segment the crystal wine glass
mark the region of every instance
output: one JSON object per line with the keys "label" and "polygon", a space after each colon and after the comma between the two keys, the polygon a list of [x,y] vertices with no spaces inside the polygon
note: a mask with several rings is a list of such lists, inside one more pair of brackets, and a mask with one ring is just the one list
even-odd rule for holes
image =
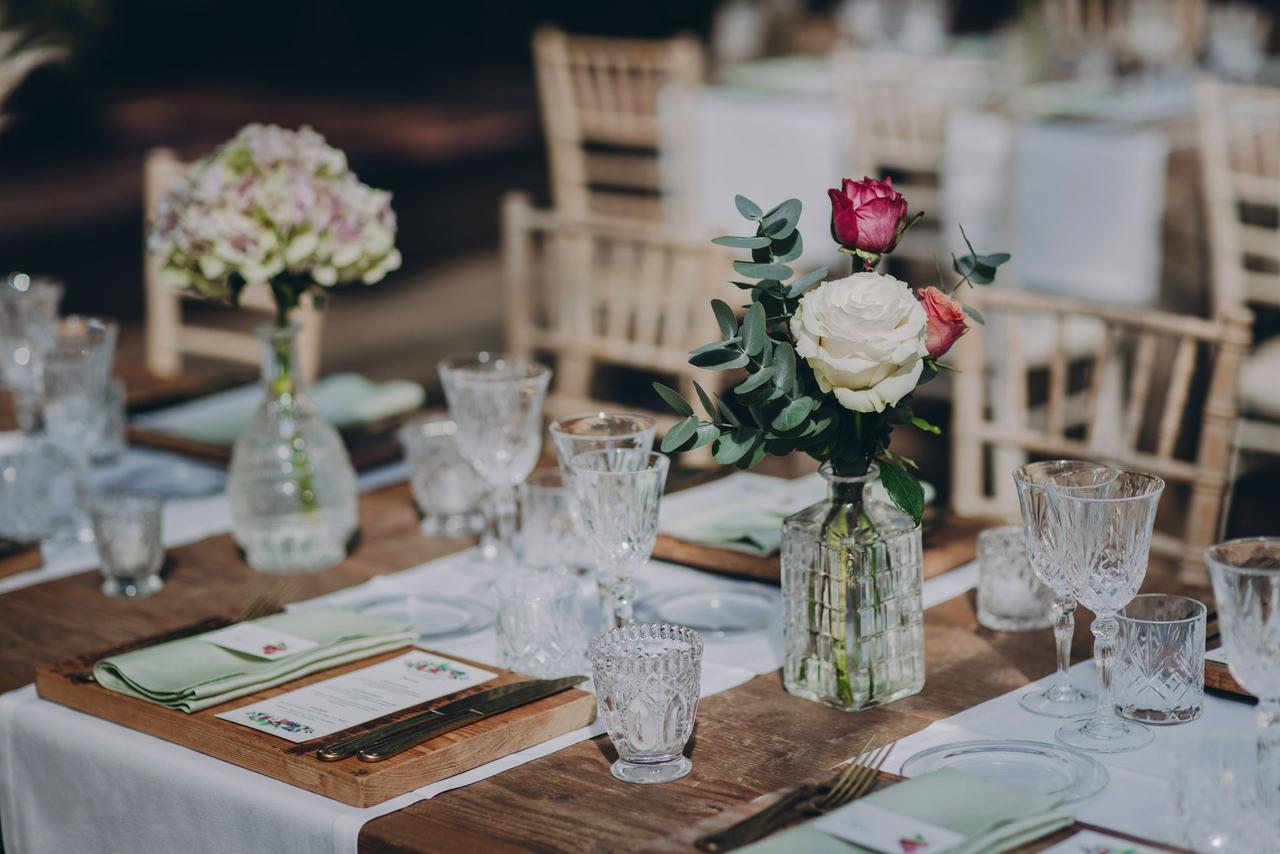
{"label": "crystal wine glass", "polygon": [[1095,659],[1099,686],[1097,710],[1091,719],[1064,725],[1055,733],[1059,741],[1074,748],[1099,752],[1118,752],[1139,748],[1152,741],[1152,732],[1141,724],[1125,721],[1116,714],[1113,692],[1114,665],[1117,653],[1118,612],[1134,598],[1145,576],[1156,511],[1165,482],[1155,475],[1119,469],[1112,479],[1094,469],[1056,474],[1047,484],[1051,509],[1060,537],[1060,554],[1075,598],[1094,612]]}
{"label": "crystal wine glass", "polygon": [[483,352],[448,358],[441,362],[439,370],[451,418],[457,426],[455,438],[460,452],[476,470],[489,492],[485,505],[486,522],[495,534],[496,553],[488,563],[506,567],[515,566],[516,501],[514,488],[534,470],[541,448],[542,408],[552,373],[550,368],[509,354]]}
{"label": "crystal wine glass", "polygon": [[0,376],[13,394],[18,425],[23,433],[30,435],[37,430],[42,396],[43,360],[53,341],[59,303],[63,294],[63,286],[54,280],[35,278],[23,273],[13,273],[0,288]]}
{"label": "crystal wine glass", "polygon": [[77,333],[69,336],[59,336],[44,361],[43,371],[45,431],[50,444],[61,453],[70,464],[73,479],[76,507],[73,513],[74,522],[54,532],[55,538],[66,541],[67,529],[74,528],[74,540],[87,543],[94,540],[85,510],[88,493],[88,479],[94,447],[102,436],[106,421],[105,395],[106,386],[100,367],[99,352]]}
{"label": "crystal wine glass", "polygon": [[1231,540],[1206,549],[1206,560],[1212,579],[1229,669],[1240,684],[1260,699],[1257,709],[1258,731],[1257,742],[1258,768],[1262,797],[1274,816],[1280,808],[1280,667],[1276,666],[1280,658],[1280,536]]}
{"label": "crystal wine glass", "polygon": [[670,461],[664,454],[644,450],[615,448],[578,454],[570,460],[571,480],[585,535],[600,567],[601,595],[607,593],[606,606],[607,626],[618,627],[632,623],[634,590],[629,580],[649,559],[656,541],[660,503]]}
{"label": "crystal wine glass", "polygon": [[[579,512],[572,498],[572,489],[569,485],[571,475],[569,461],[575,454],[615,448],[636,449],[646,452],[652,450],[656,428],[656,421],[649,416],[623,412],[593,412],[574,415],[554,421],[548,426],[563,479],[570,495],[569,509],[573,525],[581,538],[585,538]],[[590,567],[578,567],[582,575],[589,573]]]}
{"label": "crystal wine glass", "polygon": [[1054,628],[1057,656],[1057,669],[1052,683],[1049,687],[1026,694],[1019,698],[1019,705],[1037,715],[1066,718],[1087,715],[1097,703],[1093,694],[1072,685],[1069,670],[1076,604],[1059,550],[1060,538],[1050,511],[1047,484],[1054,475],[1078,472],[1090,477],[1106,476],[1114,478],[1115,471],[1091,462],[1076,460],[1054,460],[1030,463],[1017,468],[1013,474],[1021,511],[1023,531],[1029,558],[1036,574],[1044,584],[1053,590]]}

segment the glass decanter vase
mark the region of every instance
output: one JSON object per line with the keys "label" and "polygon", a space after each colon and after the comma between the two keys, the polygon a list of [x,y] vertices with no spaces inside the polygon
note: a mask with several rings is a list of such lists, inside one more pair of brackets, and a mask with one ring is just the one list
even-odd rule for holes
{"label": "glass decanter vase", "polygon": [[783,522],[781,556],[784,632],[784,684],[788,692],[850,712],[870,708],[920,692],[924,683],[922,583],[923,563],[920,527],[884,497],[877,497],[878,472],[874,464],[863,477],[836,476],[828,463],[820,469],[829,486],[828,498],[791,516]]}
{"label": "glass decanter vase", "polygon": [[234,539],[243,548],[249,565],[259,571],[280,573],[322,571],[345,559],[347,544],[357,527],[357,487],[355,474],[339,432],[316,412],[306,396],[297,373],[294,341],[298,327],[261,326],[255,331],[263,343],[263,381],[266,397],[233,447],[228,490],[232,510]]}

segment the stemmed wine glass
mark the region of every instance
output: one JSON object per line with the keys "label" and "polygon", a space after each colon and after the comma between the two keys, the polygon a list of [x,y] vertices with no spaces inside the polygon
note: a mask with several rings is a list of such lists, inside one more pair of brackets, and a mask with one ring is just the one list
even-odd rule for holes
{"label": "stemmed wine glass", "polygon": [[1221,631],[1229,669],[1240,684],[1259,699],[1257,714],[1258,723],[1257,754],[1261,796],[1274,816],[1280,806],[1280,668],[1276,665],[1280,657],[1280,537],[1257,537],[1229,541],[1207,548],[1205,555],[1212,580],[1221,623]]}
{"label": "stemmed wine glass", "polygon": [[606,602],[607,626],[621,627],[634,621],[632,601],[635,592],[629,580],[649,560],[656,541],[660,503],[669,466],[669,458],[660,453],[637,449],[618,448],[577,454],[570,460],[571,482],[585,535],[600,567],[600,586]]}
{"label": "stemmed wine glass", "polygon": [[1135,596],[1145,576],[1157,507],[1165,482],[1155,475],[1119,469],[1112,478],[1095,469],[1061,473],[1048,480],[1050,505],[1061,540],[1060,548],[1068,579],[1077,600],[1094,612],[1095,659],[1099,685],[1097,709],[1092,719],[1063,725],[1056,733],[1057,739],[1068,746],[1096,752],[1118,752],[1139,748],[1152,741],[1152,732],[1141,724],[1123,720],[1116,714],[1113,692],[1113,678],[1119,625],[1116,615]]}
{"label": "stemmed wine glass", "polygon": [[1116,471],[1091,462],[1075,460],[1053,460],[1026,464],[1015,470],[1013,476],[1020,505],[1025,542],[1033,569],[1042,582],[1054,591],[1054,631],[1057,655],[1057,668],[1053,682],[1049,687],[1020,696],[1019,705],[1037,715],[1066,718],[1088,714],[1097,703],[1094,694],[1072,685],[1069,670],[1076,604],[1060,552],[1060,535],[1053,523],[1047,490],[1048,481],[1057,474],[1082,473],[1091,477],[1114,477]]}
{"label": "stemmed wine glass", "polygon": [[[569,460],[578,453],[619,448],[651,451],[657,423],[649,416],[623,412],[593,412],[574,415],[554,421],[548,427],[559,465],[562,480],[568,491],[571,522],[579,538],[585,539],[580,513],[573,498]],[[584,574],[590,571],[588,567],[577,567]]]}
{"label": "stemmed wine glass", "polygon": [[13,394],[18,425],[23,434],[30,435],[37,431],[42,397],[44,357],[52,345],[57,320],[58,306],[63,294],[63,286],[54,280],[35,278],[23,273],[13,273],[0,288],[0,376]]}
{"label": "stemmed wine glass", "polygon": [[75,497],[74,524],[55,531],[55,539],[66,539],[67,528],[74,528],[74,539],[85,543],[94,541],[87,515],[88,479],[94,447],[101,439],[107,416],[105,405],[106,382],[101,367],[103,342],[74,329],[65,334],[60,330],[43,364],[44,406],[44,426],[49,441],[68,461],[71,467]]}
{"label": "stemmed wine glass", "polygon": [[445,359],[438,367],[451,418],[457,426],[455,438],[460,453],[470,462],[486,485],[489,494],[484,504],[486,522],[495,535],[496,553],[489,563],[504,567],[515,567],[516,500],[515,487],[527,478],[535,466],[541,449],[542,408],[552,373],[548,367],[505,353],[482,352]]}

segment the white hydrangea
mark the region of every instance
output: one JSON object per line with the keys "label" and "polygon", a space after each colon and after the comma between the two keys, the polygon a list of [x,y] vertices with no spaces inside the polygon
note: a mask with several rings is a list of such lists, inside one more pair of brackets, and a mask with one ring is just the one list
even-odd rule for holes
{"label": "white hydrangea", "polygon": [[211,155],[195,163],[158,204],[150,228],[148,249],[164,259],[163,276],[173,285],[216,298],[227,298],[234,284],[266,283],[281,275],[326,287],[347,282],[375,283],[400,266],[401,256],[395,246],[396,220],[389,192],[368,188],[349,170],[345,155],[308,126],[294,131],[277,126],[250,124]]}

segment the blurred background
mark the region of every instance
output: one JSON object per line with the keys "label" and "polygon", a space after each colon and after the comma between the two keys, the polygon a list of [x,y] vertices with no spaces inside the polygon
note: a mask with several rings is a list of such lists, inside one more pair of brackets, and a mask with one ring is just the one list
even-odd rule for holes
{"label": "blurred background", "polygon": [[[1230,448],[1237,495],[1275,497],[1280,351],[1265,344],[1280,327],[1273,304],[1280,304],[1280,129],[1265,118],[1248,154],[1267,183],[1214,212],[1204,160],[1208,112],[1228,97],[1210,85],[1242,86],[1262,98],[1280,91],[1275,4],[1194,0],[772,0],[414,4],[383,0],[305,2],[229,0],[7,0],[0,5],[0,266],[52,275],[67,285],[62,310],[110,315],[122,320],[121,354],[144,358],[144,162],[161,146],[187,162],[208,153],[248,122],[311,125],[345,153],[363,182],[393,191],[404,267],[375,288],[343,288],[332,295],[320,358],[322,373],[355,370],[375,379],[408,378],[427,385],[429,405],[440,405],[434,365],[446,353],[538,341],[537,319],[514,317],[511,294],[534,289],[524,243],[542,210],[561,217],[641,223],[693,243],[743,226],[731,203],[738,191],[769,207],[794,194],[804,201],[805,269],[824,263],[842,275],[848,262],[828,246],[826,190],[844,176],[891,174],[913,207],[929,212],[888,268],[914,284],[934,282],[962,243],[959,223],[983,252],[1012,251],[1006,286],[1106,304],[1210,318],[1246,306],[1257,314],[1250,354],[1266,356],[1232,399],[1269,429]],[[676,368],[612,354],[605,375],[585,380],[574,402],[645,397],[652,374],[681,378]],[[621,61],[625,75],[658,79],[630,104],[625,91],[585,93],[593,67]],[[926,440],[919,457],[924,473],[947,495],[953,462],[946,440]],[[688,311],[699,315],[730,274],[724,259],[710,279],[694,274]],[[922,388],[919,409],[946,429],[951,417],[950,384]],[[1236,501],[1235,531],[1261,527],[1258,502]],[[1068,336],[1071,362],[1098,343],[1084,326]],[[692,320],[685,340],[667,342],[678,352],[702,343]],[[1229,232],[1238,226],[1250,250],[1243,262]]]}

